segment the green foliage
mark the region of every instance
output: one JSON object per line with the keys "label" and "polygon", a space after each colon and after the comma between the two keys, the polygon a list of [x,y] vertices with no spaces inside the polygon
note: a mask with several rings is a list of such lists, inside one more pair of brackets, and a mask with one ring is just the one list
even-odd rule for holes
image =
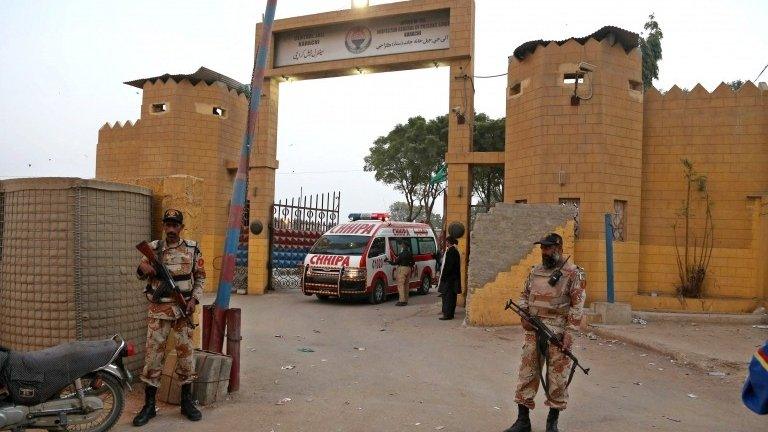
{"label": "green foliage", "polygon": [[[439,173],[445,162],[448,136],[448,117],[444,115],[428,121],[420,116],[409,118],[405,124],[398,124],[385,136],[377,138],[364,160],[364,171],[374,172],[376,180],[392,186],[405,197],[402,220],[411,220],[420,219],[429,220],[434,226],[433,209],[436,198],[446,189]],[[473,136],[475,151],[502,151],[504,147],[504,119],[491,119],[486,114],[480,113],[475,116]],[[503,167],[476,167],[473,172],[475,180],[472,189],[484,207],[489,208],[494,203],[502,200]]]}
{"label": "green foliage", "polygon": [[[409,216],[409,211],[407,203],[402,201],[398,201],[391,204],[388,210],[392,221],[403,221],[412,222],[410,221],[422,222],[426,221],[425,210],[422,205],[416,205],[413,210],[414,214],[410,219]],[[442,215],[433,212],[430,219],[430,223],[433,228],[442,227],[443,219]]]}
{"label": "green foliage", "polygon": [[422,205],[426,218],[430,220],[435,200],[443,191],[445,187],[442,183],[429,183],[432,176],[444,162],[444,157],[447,149],[448,117],[444,115],[428,121],[420,116],[409,118],[406,124],[398,124],[387,135],[377,138],[364,160],[364,170],[375,173],[376,180],[392,186],[404,195],[407,211],[407,220],[415,219],[417,205]]}
{"label": "green foliage", "polygon": [[[639,42],[642,55],[642,75],[644,90],[651,86],[654,79],[658,79],[659,68],[658,63],[662,58],[662,53],[661,40],[664,36],[658,23],[655,19],[655,15],[651,13],[648,20],[644,25],[645,32],[641,33]],[[647,32],[646,36],[641,36]]]}
{"label": "green foliage", "polygon": [[[708,192],[707,176],[696,171],[693,162],[688,159],[682,159],[686,184],[686,195],[681,208],[677,215],[677,219],[673,225],[675,249],[679,276],[679,284],[676,288],[678,295],[681,299],[688,298],[701,298],[704,293],[704,282],[707,272],[714,244],[714,234],[712,212],[713,203]],[[697,207],[703,207],[704,213],[703,221],[696,218],[694,210]],[[682,221],[682,227],[683,247],[678,246],[678,230],[681,224]],[[697,222],[701,229],[700,236],[697,236],[695,226]],[[697,194],[699,199],[695,200]]]}
{"label": "green foliage", "polygon": [[736,80],[729,82],[725,83],[730,86],[733,91],[735,91],[739,90],[741,86],[745,83],[744,81],[739,79],[740,80]]}
{"label": "green foliage", "polygon": [[[502,201],[504,170],[503,166],[475,166],[473,170],[473,193],[479,199],[479,203],[487,212],[494,203]],[[479,113],[475,119],[475,128],[473,136],[474,141],[473,146],[475,151],[483,152],[490,151],[503,151],[505,140],[505,118],[492,119],[483,113]]]}

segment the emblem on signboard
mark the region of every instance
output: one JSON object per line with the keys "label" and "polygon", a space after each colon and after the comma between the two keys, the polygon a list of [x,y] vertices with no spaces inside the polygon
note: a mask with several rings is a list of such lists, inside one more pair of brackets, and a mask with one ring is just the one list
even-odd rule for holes
{"label": "emblem on signboard", "polygon": [[348,51],[354,54],[358,54],[363,52],[370,46],[372,38],[370,30],[366,27],[362,26],[353,26],[347,33],[345,40],[345,44]]}

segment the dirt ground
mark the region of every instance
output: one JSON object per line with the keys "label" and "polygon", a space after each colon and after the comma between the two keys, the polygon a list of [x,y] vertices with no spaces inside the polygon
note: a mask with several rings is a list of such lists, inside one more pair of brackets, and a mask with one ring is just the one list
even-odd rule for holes
{"label": "dirt ground", "polygon": [[687,361],[705,371],[728,371],[745,376],[748,363],[757,349],[768,337],[768,330],[765,325],[755,325],[748,323],[738,324],[656,321],[641,325],[600,325],[601,329],[624,340],[631,341],[640,346],[656,346],[660,351],[669,353],[681,361]]}
{"label": "dirt ground", "polygon": [[[322,302],[293,290],[259,296],[235,296],[231,306],[243,308],[241,390],[226,401],[201,408],[205,419],[194,424],[181,417],[176,406],[163,405],[157,417],[142,429],[148,431],[261,431],[265,432],[404,431],[501,431],[512,423],[517,410],[513,400],[522,338],[520,327],[482,328],[462,326],[463,310],[459,308],[456,321],[439,321],[439,300],[434,293],[412,297],[408,307],[395,307],[393,300],[377,306],[352,302]],[[571,400],[567,410],[561,414],[561,431],[613,432],[624,426],[634,431],[742,431],[765,430],[767,420],[748,411],[740,402],[742,375],[712,376],[677,364],[666,357],[618,342],[578,337],[574,351],[585,366],[592,368],[588,377],[578,372],[570,388]],[[133,392],[117,430],[136,430],[129,423],[142,404],[142,389]],[[543,431],[546,412],[541,393],[532,416],[535,431]],[[300,348],[311,348],[315,352],[300,352]],[[292,400],[278,405],[284,397]],[[294,369],[280,369],[291,364]]]}

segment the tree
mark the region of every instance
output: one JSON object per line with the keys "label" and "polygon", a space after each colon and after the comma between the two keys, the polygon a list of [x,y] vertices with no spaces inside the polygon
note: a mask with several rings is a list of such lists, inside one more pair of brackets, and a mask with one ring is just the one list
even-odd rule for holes
{"label": "tree", "polygon": [[[389,208],[389,212],[391,220],[396,221],[400,221],[413,222],[411,221],[421,222],[426,220],[425,215],[424,208],[419,205],[414,208],[414,214],[412,218],[408,218],[408,207],[406,202],[398,201],[391,204]],[[430,224],[433,228],[442,226],[443,219],[441,214],[432,213],[430,220]]]}
{"label": "tree", "polygon": [[[434,228],[442,225],[434,225],[433,211],[436,199],[445,191],[445,183],[434,183],[430,181],[434,173],[438,171],[445,163],[445,154],[447,150],[448,132],[448,119],[447,115],[443,115],[431,120],[427,123],[428,135],[425,145],[423,157],[429,171],[423,181],[417,188],[417,194],[419,197],[419,202],[424,211],[425,220]],[[442,224],[442,218],[440,218],[440,224]]]}
{"label": "tree", "polygon": [[[504,173],[503,166],[475,166],[473,170],[473,194],[479,198],[479,204],[483,206],[487,213],[494,204],[503,200],[502,192]],[[485,113],[476,114],[473,138],[473,146],[475,151],[503,151],[505,142],[505,118],[491,119]]]}
{"label": "tree", "polygon": [[647,32],[647,36],[643,37],[641,32],[639,43],[642,55],[642,75],[644,90],[651,86],[654,79],[658,79],[659,68],[658,63],[662,58],[662,53],[661,40],[664,36],[658,23],[655,19],[655,15],[651,13],[648,20],[644,25],[644,28]]}
{"label": "tree", "polygon": [[[700,299],[703,295],[704,280],[708,269],[714,242],[714,235],[712,212],[713,203],[708,192],[707,176],[697,172],[689,159],[682,159],[681,162],[684,168],[684,176],[686,180],[686,193],[681,210],[677,213],[677,219],[673,225],[674,241],[680,283],[677,287],[677,292],[680,298],[692,297]],[[701,237],[697,236],[693,226],[696,221],[694,211],[696,204],[694,193],[699,193],[699,205],[703,206],[704,214],[703,226],[701,226]],[[683,226],[683,243],[682,252],[678,242],[678,229],[681,218]]]}
{"label": "tree", "polygon": [[737,91],[745,82],[742,80],[735,80],[727,83],[726,84],[730,86],[733,91]]}
{"label": "tree", "polygon": [[[433,210],[435,202],[445,189],[445,183],[441,181],[431,182],[432,177],[444,164],[448,138],[448,116],[443,115],[428,121],[420,116],[409,118],[406,124],[398,124],[387,135],[377,138],[365,159],[365,171],[375,172],[376,180],[391,185],[405,196],[403,220],[415,220],[419,215],[419,206],[423,213],[422,218],[433,223]],[[504,119],[490,119],[486,114],[480,113],[475,118],[473,135],[475,151],[499,151],[504,149]],[[502,200],[503,168],[490,166],[478,167],[473,171],[475,179],[472,189],[486,208],[490,208],[494,203]]]}
{"label": "tree", "polygon": [[420,116],[409,118],[406,124],[399,124],[385,136],[378,137],[364,159],[364,171],[375,172],[376,180],[394,186],[395,190],[403,193],[407,209],[407,219],[412,221],[415,217],[417,206],[422,206],[427,220],[431,219],[432,211],[436,199],[444,190],[444,184],[430,184],[431,176],[443,162],[447,146],[447,133],[448,125],[447,116],[443,115],[429,121]]}

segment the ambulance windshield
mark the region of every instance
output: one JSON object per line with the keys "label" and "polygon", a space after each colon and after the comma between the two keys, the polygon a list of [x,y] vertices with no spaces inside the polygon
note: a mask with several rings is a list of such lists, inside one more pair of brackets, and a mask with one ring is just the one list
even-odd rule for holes
{"label": "ambulance windshield", "polygon": [[361,256],[365,247],[368,243],[369,237],[356,235],[324,235],[318,240],[309,252],[311,254],[344,255]]}

